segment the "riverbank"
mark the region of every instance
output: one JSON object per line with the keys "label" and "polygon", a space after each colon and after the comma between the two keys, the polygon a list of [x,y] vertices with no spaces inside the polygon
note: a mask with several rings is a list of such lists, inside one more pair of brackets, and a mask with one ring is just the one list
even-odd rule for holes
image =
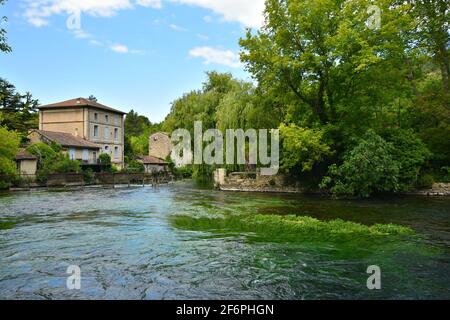
{"label": "riverbank", "polygon": [[[324,192],[318,191],[305,190],[301,188],[291,187],[288,186],[284,187],[258,186],[253,187],[248,185],[244,186],[239,186],[225,185],[223,186],[219,186],[219,190],[223,191],[236,192],[248,192],[271,193],[300,194],[325,194]],[[409,195],[428,196],[432,197],[439,196],[450,196],[450,183],[436,183],[429,189],[415,190],[413,191],[397,193],[392,194]]]}
{"label": "riverbank", "polygon": [[[290,181],[289,177],[282,174],[279,174],[275,176],[263,176],[258,173],[238,172],[231,173],[227,176],[225,169],[217,169],[214,175],[214,183],[216,188],[222,191],[241,192],[274,193],[297,194],[319,194],[326,195],[327,193],[323,191],[304,187],[300,182],[296,181],[297,182]],[[391,193],[394,194],[428,196],[450,196],[450,183],[434,183],[432,188],[413,190],[407,192]]]}

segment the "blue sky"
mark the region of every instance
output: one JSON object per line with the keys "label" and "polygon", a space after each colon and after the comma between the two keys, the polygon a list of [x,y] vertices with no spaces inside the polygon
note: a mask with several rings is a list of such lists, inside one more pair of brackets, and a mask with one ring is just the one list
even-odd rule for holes
{"label": "blue sky", "polygon": [[0,10],[0,15],[8,16],[7,30],[9,43],[13,48],[13,53],[0,55],[0,76],[14,84],[20,92],[30,91],[43,104],[79,97],[96,96],[100,102],[127,112],[131,109],[147,116],[154,122],[162,121],[170,110],[170,103],[187,91],[200,88],[205,79],[205,72],[211,70],[230,72],[238,78],[250,80],[250,76],[243,69],[238,60],[239,47],[238,40],[245,32],[246,27],[257,28],[262,22],[263,0],[9,0]]}

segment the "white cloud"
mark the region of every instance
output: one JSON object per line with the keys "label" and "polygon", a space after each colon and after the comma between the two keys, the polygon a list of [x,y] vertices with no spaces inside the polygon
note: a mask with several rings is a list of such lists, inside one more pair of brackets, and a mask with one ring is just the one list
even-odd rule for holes
{"label": "white cloud", "polygon": [[184,28],[175,24],[170,24],[169,26],[172,30],[177,31],[186,31],[188,30]]}
{"label": "white cloud", "polygon": [[207,35],[201,34],[197,34],[197,37],[202,40],[206,41],[210,39],[209,38]]}
{"label": "white cloud", "polygon": [[72,32],[75,38],[80,39],[87,39],[92,38],[92,35],[89,33],[81,29],[73,29]]}
{"label": "white cloud", "polygon": [[88,42],[91,44],[97,46],[103,46],[103,43],[100,41],[93,39]]}
{"label": "white cloud", "polygon": [[141,50],[134,49],[130,49],[128,46],[121,44],[114,44],[109,47],[110,49],[111,50],[117,53],[126,54],[131,53],[129,54],[134,54],[141,55],[145,54],[145,51]]}
{"label": "white cloud", "polygon": [[237,68],[241,66],[239,56],[238,54],[230,50],[223,50],[210,47],[196,47],[189,51],[190,56],[197,58],[203,58],[205,64],[218,64],[227,66]]}
{"label": "white cloud", "polygon": [[136,4],[144,7],[157,8],[162,8],[162,5],[161,0],[137,0],[136,3]]}
{"label": "white cloud", "polygon": [[162,8],[161,0],[95,0],[22,0],[25,4],[25,16],[29,23],[38,27],[48,24],[48,20],[52,15],[59,14],[65,14],[70,15],[76,13],[84,13],[92,16],[109,17],[114,16],[119,10],[130,9],[135,5],[139,6],[155,8]]}
{"label": "white cloud", "polygon": [[[130,9],[137,6],[155,8],[162,8],[162,0],[21,0],[25,5],[25,16],[29,23],[35,26],[40,27],[48,24],[48,20],[52,15],[59,14],[66,14],[68,15],[79,12],[93,16],[107,17],[114,16],[119,10]],[[252,27],[259,28],[263,22],[264,0],[164,0],[165,1],[188,5],[196,6],[210,10],[217,15],[224,21],[238,22],[247,27]],[[205,16],[205,21],[212,21],[212,16]]]}
{"label": "white cloud", "polygon": [[116,45],[111,45],[110,48],[112,51],[119,53],[129,53],[129,48],[127,46],[119,44],[114,44]]}
{"label": "white cloud", "polygon": [[[263,13],[265,6],[265,0],[171,0],[171,1],[184,4],[196,6],[212,10],[216,14],[222,17],[223,20],[227,21],[238,22],[247,27],[251,27],[258,28],[262,26],[264,19]],[[204,20],[208,21],[212,17],[207,16]]]}

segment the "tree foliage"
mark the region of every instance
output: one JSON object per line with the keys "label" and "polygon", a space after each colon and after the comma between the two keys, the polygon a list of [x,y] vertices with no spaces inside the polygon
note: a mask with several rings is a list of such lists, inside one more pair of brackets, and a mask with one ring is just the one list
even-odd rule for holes
{"label": "tree foliage", "polygon": [[139,155],[147,155],[149,152],[149,136],[161,130],[161,126],[159,124],[155,124],[151,123],[149,119],[144,116],[139,114],[132,109],[127,115],[124,123],[125,127],[125,154],[129,160],[133,160]]}
{"label": "tree foliage", "polygon": [[7,130],[8,129],[0,125],[0,189],[7,188],[13,176],[17,173],[15,160],[15,156],[19,150],[19,145],[20,141],[19,137],[16,132]]}
{"label": "tree foliage", "polygon": [[282,139],[282,148],[283,152],[282,159],[282,164],[283,168],[288,169],[293,168],[297,166],[301,167],[302,171],[311,171],[316,163],[323,161],[326,157],[331,155],[331,149],[324,141],[324,131],[320,130],[301,128],[293,124],[290,125],[280,124],[280,135]]}
{"label": "tree foliage", "polygon": [[80,162],[76,160],[71,160],[68,155],[62,152],[62,148],[59,144],[48,145],[44,143],[37,143],[27,147],[26,151],[37,157],[38,161],[38,169],[36,175],[36,180],[40,183],[45,183],[47,180],[49,175],[53,174],[62,173],[80,173],[81,169]]}
{"label": "tree foliage", "polygon": [[29,130],[38,128],[38,115],[37,108],[39,104],[38,100],[32,97],[31,93],[20,94],[16,90],[15,86],[4,79],[0,78],[0,110],[2,114],[1,125],[5,126],[10,130],[15,130],[21,137],[23,142],[25,141]]}
{"label": "tree foliage", "polygon": [[398,164],[392,155],[394,148],[393,144],[387,142],[373,131],[369,130],[366,134],[352,150],[343,157],[343,163],[339,166],[335,164],[331,165],[329,169],[329,175],[324,178],[321,185],[324,189],[330,187],[333,194],[338,195],[367,197],[372,193],[378,191],[396,191],[399,189],[398,180],[400,169]]}
{"label": "tree foliage", "polygon": [[[12,51],[11,47],[9,46],[7,42],[6,31],[2,26],[1,28],[2,23],[6,22],[7,21],[7,17],[3,16],[0,16],[0,50],[1,52],[5,52],[7,53]],[[6,0],[0,0],[0,6],[4,4]]]}

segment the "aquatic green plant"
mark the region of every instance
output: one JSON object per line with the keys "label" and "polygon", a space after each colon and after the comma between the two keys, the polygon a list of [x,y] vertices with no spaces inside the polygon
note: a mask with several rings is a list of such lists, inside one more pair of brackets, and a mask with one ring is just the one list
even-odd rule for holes
{"label": "aquatic green plant", "polygon": [[243,232],[255,233],[260,236],[269,237],[273,239],[284,239],[288,240],[301,239],[319,239],[323,240],[333,238],[351,239],[352,237],[375,236],[406,235],[414,234],[413,230],[407,227],[390,224],[378,224],[370,226],[338,219],[330,221],[321,221],[312,217],[289,215],[258,215],[230,215],[222,217],[195,217],[184,215],[177,215],[172,217],[173,224],[178,228],[199,231],[214,231],[225,230]]}

